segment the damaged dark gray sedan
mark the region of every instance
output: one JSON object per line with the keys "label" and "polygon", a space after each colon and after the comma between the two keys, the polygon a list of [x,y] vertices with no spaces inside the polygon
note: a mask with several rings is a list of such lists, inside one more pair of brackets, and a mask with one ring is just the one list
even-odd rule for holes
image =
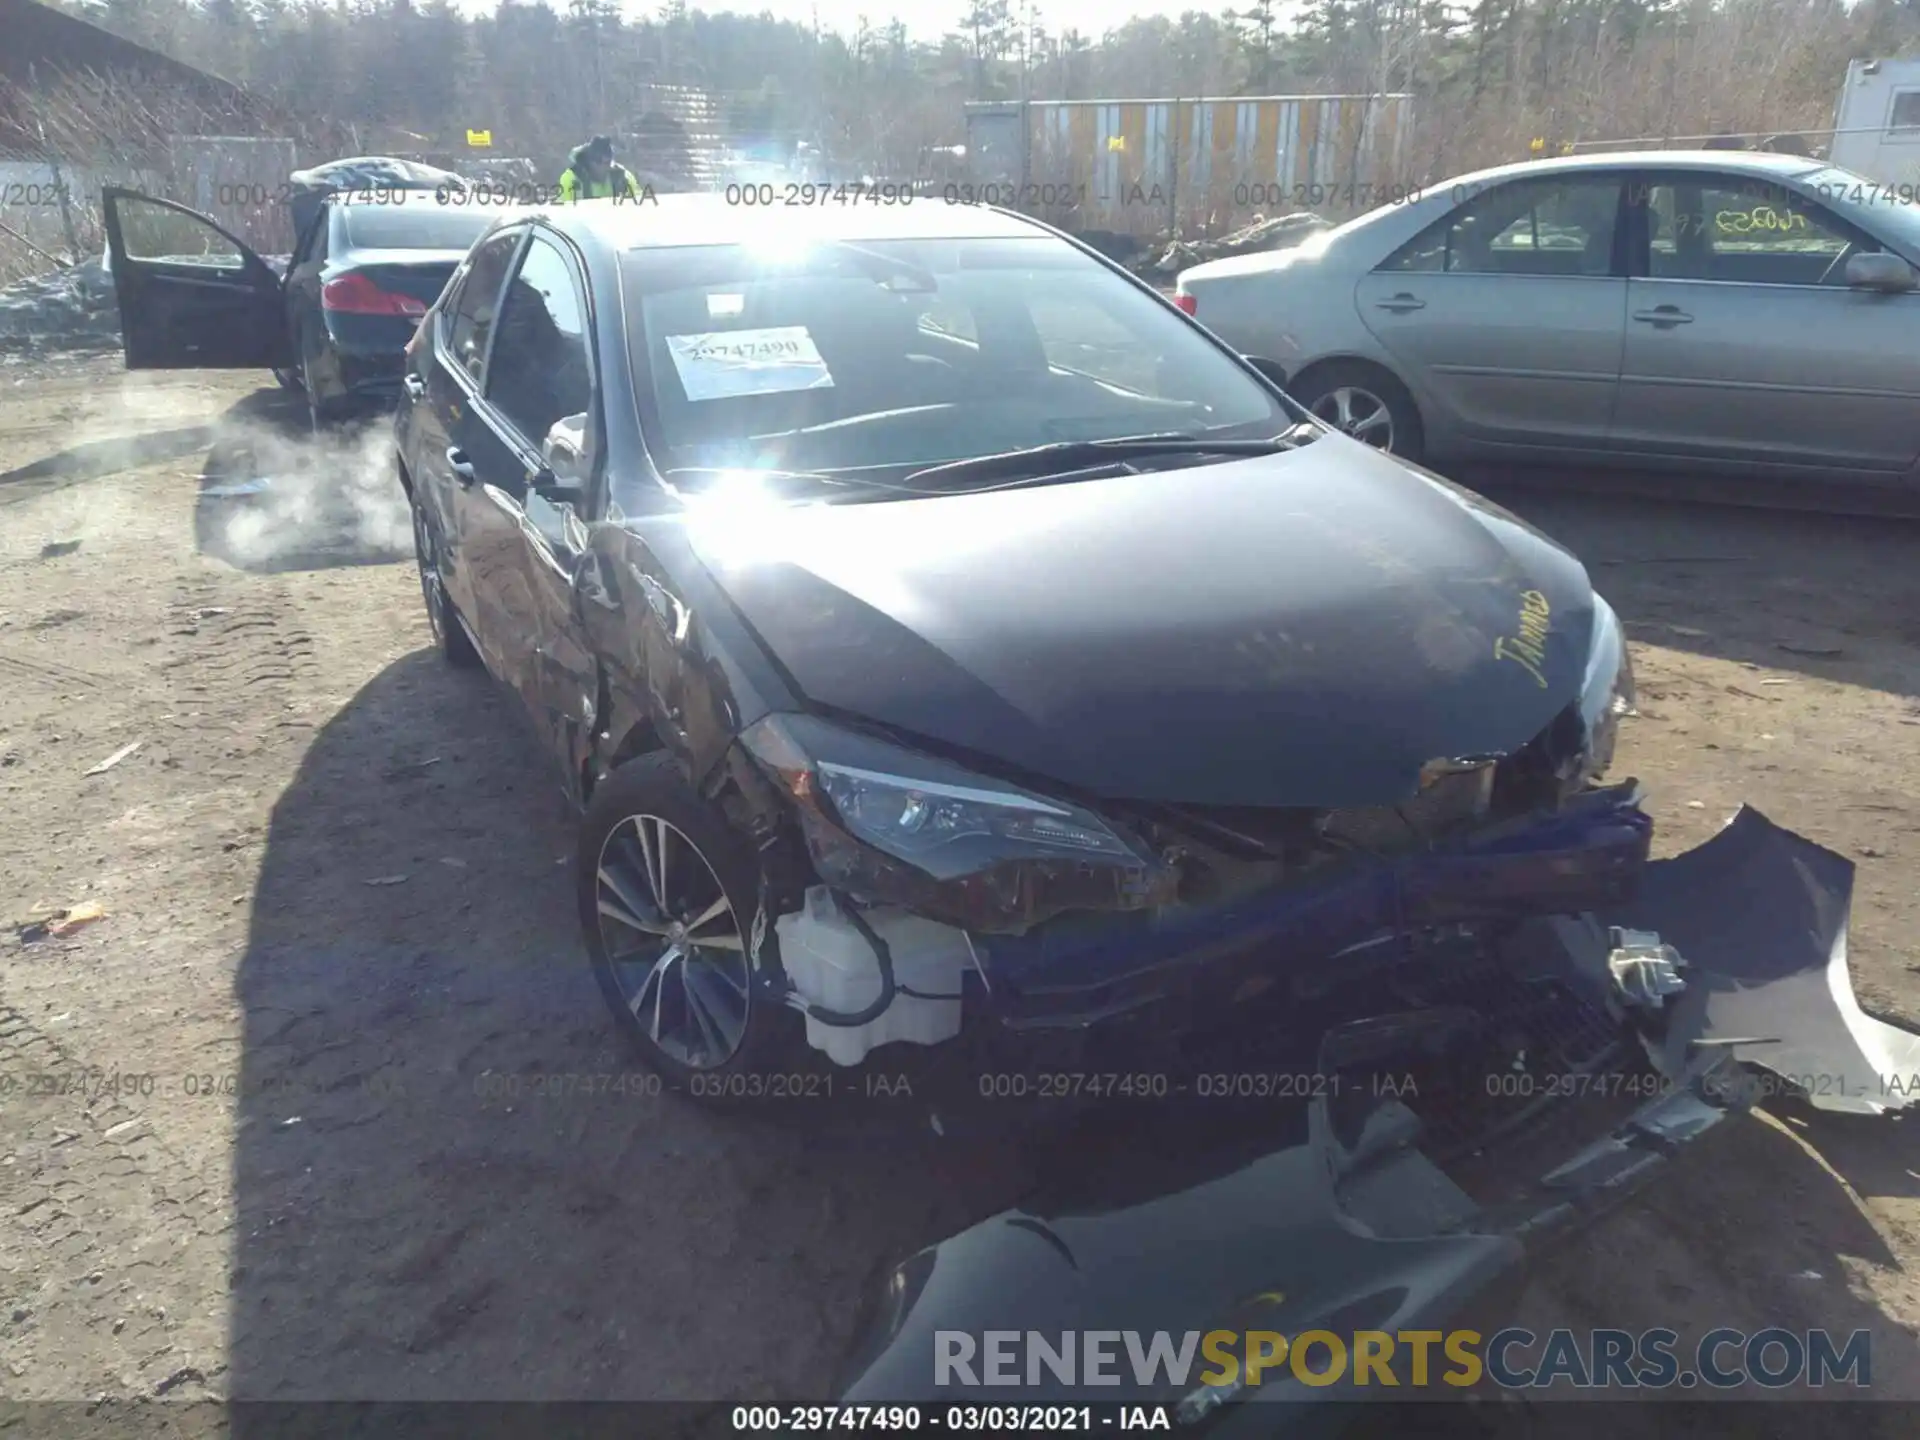
{"label": "damaged dark gray sedan", "polygon": [[[990,1220],[903,1267],[848,1385],[855,1398],[935,1398],[934,1329],[1214,1328],[1276,1288],[1288,1294],[1289,1326],[1418,1328],[1487,1298],[1526,1250],[1756,1096],[1752,1067],[1766,1067],[1830,1109],[1894,1109],[1920,1041],[1861,1014],[1846,973],[1847,863],[1747,812],[1702,849],[1655,864],[1636,785],[1603,781],[1634,688],[1622,625],[1566,550],[1473,493],[1323,427],[1171,304],[1097,255],[1017,214],[878,196],[764,214],[707,195],[586,204],[504,219],[477,244],[413,340],[396,432],[429,616],[449,660],[483,665],[515,691],[581,810],[578,901],[589,957],[614,1016],[647,1062],[694,1095],[751,1095],[810,1048],[841,1068],[936,1052],[1015,1054],[1032,1074],[1135,1077],[1167,1105],[1252,1101],[1263,1119],[1197,1169],[1169,1164]],[[1090,1391],[1094,1399],[1159,1399],[1198,1421],[1231,1395]],[[1528,1183],[1477,1184],[1464,1170],[1494,1153],[1516,1159]],[[1243,1235],[1197,1259],[1196,1225]]]}

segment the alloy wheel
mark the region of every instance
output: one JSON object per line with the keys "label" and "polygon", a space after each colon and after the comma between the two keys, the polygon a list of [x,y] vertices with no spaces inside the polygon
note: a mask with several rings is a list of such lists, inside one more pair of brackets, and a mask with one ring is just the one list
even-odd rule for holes
{"label": "alloy wheel", "polygon": [[745,1037],[751,1003],[748,959],[740,922],[713,866],[680,829],[661,817],[643,814],[629,817],[613,828],[600,850],[597,867],[597,905],[601,943],[627,1007],[657,1048],[690,1069],[716,1069],[732,1059]]}
{"label": "alloy wheel", "polygon": [[1313,413],[1320,419],[1351,437],[1387,451],[1393,451],[1395,435],[1391,412],[1383,399],[1372,392],[1356,386],[1341,386],[1329,391],[1312,406]]}

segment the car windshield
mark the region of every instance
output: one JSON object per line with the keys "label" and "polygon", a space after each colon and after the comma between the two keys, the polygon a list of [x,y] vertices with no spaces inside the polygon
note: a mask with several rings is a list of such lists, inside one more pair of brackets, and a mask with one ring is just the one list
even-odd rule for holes
{"label": "car windshield", "polygon": [[1801,177],[1799,182],[1864,229],[1915,250],[1920,250],[1920,186],[1876,181],[1841,167],[1828,166]]}
{"label": "car windshield", "polygon": [[825,243],[782,249],[734,246],[640,248],[624,256],[631,344],[642,420],[652,456],[661,470],[772,469],[809,472],[919,467],[1057,443],[1149,435],[1252,440],[1284,431],[1301,417],[1174,311],[1072,247],[1050,237]]}
{"label": "car windshield", "polygon": [[357,249],[411,249],[464,252],[497,217],[498,211],[485,206],[452,206],[438,202],[433,192],[391,192],[391,204],[373,201],[343,205],[348,242]]}

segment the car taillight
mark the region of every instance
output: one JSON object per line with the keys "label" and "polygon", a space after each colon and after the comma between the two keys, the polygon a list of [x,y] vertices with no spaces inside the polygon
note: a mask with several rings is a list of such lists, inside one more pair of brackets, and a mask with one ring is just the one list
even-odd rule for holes
{"label": "car taillight", "polygon": [[427,305],[414,297],[383,290],[363,273],[351,272],[324,283],[321,294],[322,308],[334,312],[418,317],[425,314]]}
{"label": "car taillight", "polygon": [[1194,296],[1180,291],[1173,296],[1174,304],[1185,313],[1191,316],[1197,314],[1197,304]]}

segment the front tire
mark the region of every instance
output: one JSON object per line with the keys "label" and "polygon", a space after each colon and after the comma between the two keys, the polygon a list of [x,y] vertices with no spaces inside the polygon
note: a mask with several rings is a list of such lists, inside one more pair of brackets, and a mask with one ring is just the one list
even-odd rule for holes
{"label": "front tire", "polygon": [[1359,362],[1336,362],[1308,372],[1290,392],[1295,400],[1337,431],[1418,464],[1424,453],[1424,431],[1416,403],[1400,381],[1382,368]]}
{"label": "front tire", "polygon": [[597,786],[582,822],[576,861],[577,897],[582,931],[596,980],[618,1026],[646,1065],[684,1093],[707,1100],[727,1099],[724,1079],[771,1072],[792,1055],[799,1018],[753,984],[750,937],[758,903],[759,860],[749,842],[688,785],[671,755],[658,751],[621,767]]}

